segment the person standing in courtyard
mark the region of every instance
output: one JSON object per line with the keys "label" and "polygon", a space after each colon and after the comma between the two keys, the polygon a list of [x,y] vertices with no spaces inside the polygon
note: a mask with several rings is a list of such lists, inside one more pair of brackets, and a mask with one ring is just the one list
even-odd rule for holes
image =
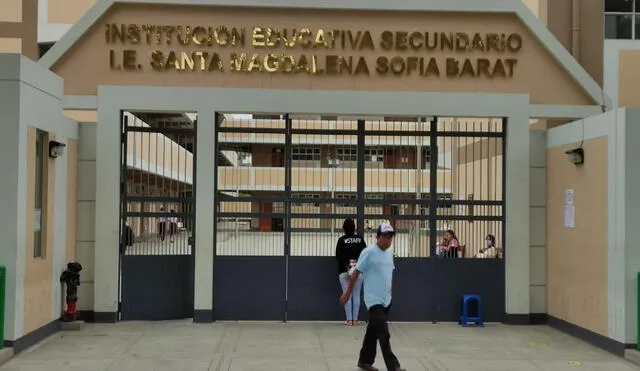
{"label": "person standing in courtyard", "polygon": [[375,360],[377,342],[379,342],[385,364],[389,371],[403,371],[397,358],[391,348],[388,321],[392,298],[392,276],[395,268],[391,246],[395,232],[392,226],[386,222],[377,227],[376,236],[376,242],[372,245],[363,250],[352,274],[347,288],[339,300],[343,305],[348,301],[353,288],[359,280],[361,274],[364,278],[364,301],[369,313],[369,321],[364,338],[357,365],[360,369],[368,371],[378,371],[373,365]]}
{"label": "person standing in courtyard", "polygon": [[[343,292],[346,290],[350,279],[350,272],[352,272],[362,251],[366,248],[366,244],[363,238],[356,233],[356,226],[353,219],[344,219],[343,226],[344,235],[339,238],[337,242],[335,256],[337,263],[338,278]],[[357,325],[358,321],[358,316],[361,304],[361,298],[362,278],[361,276],[354,286],[352,294],[344,305],[346,316],[346,326],[352,326]]]}
{"label": "person standing in courtyard", "polygon": [[[158,218],[158,234],[159,236],[161,241],[164,241],[166,236],[166,217],[163,215]],[[161,207],[160,212],[164,213],[164,209],[165,208]]]}

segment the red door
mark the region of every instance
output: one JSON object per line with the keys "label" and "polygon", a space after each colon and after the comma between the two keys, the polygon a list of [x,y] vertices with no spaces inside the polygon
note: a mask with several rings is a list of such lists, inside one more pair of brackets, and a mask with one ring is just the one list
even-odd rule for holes
{"label": "red door", "polygon": [[392,169],[396,167],[395,164],[395,155],[394,150],[388,150],[386,151],[385,151],[383,163],[385,169]]}
{"label": "red door", "polygon": [[[261,232],[271,232],[272,230],[272,221],[271,217],[261,217],[259,220],[259,227]],[[260,206],[260,212],[265,213],[272,213],[273,211],[273,204],[271,203],[261,203]]]}
{"label": "red door", "polygon": [[274,167],[283,167],[284,165],[284,153],[282,148],[273,148],[272,153],[271,165]]}

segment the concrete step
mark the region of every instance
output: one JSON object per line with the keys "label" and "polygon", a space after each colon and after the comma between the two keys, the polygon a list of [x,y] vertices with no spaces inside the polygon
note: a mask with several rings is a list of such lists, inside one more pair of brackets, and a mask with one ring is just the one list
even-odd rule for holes
{"label": "concrete step", "polygon": [[13,348],[8,347],[6,348],[0,349],[0,366],[1,366],[9,361],[13,356],[14,355]]}
{"label": "concrete step", "polygon": [[626,349],[625,352],[625,359],[626,359],[633,363],[637,365],[640,365],[640,351],[639,351],[635,349]]}
{"label": "concrete step", "polygon": [[60,330],[63,331],[81,331],[84,326],[84,321],[77,320],[77,321],[68,322],[64,322],[64,321],[60,322]]}

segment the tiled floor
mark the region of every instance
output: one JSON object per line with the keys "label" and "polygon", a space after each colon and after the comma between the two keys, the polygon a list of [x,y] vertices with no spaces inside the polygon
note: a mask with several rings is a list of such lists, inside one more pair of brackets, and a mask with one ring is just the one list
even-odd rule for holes
{"label": "tiled floor", "polygon": [[[189,321],[166,322],[128,322],[106,325],[86,325],[82,331],[59,333],[16,357],[2,367],[0,371],[104,371],[183,370],[187,371],[226,370],[284,371],[289,370],[355,370],[356,357],[365,327],[348,327],[333,323],[238,323],[194,324]],[[629,362],[545,326],[524,326],[520,327],[490,324],[483,328],[462,328],[454,324],[427,324],[400,323],[392,325],[392,345],[403,366],[412,371],[422,370],[437,371],[532,371],[536,370],[559,371],[569,370],[584,371],[631,371],[640,369]],[[376,366],[385,369],[379,354]]]}

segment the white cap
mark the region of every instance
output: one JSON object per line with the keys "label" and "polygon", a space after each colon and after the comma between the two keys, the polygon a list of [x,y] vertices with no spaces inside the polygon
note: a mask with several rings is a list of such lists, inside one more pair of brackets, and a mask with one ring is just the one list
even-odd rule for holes
{"label": "white cap", "polygon": [[395,231],[393,227],[388,223],[383,223],[382,225],[381,223],[377,229],[377,233],[378,235],[387,234],[395,234]]}

